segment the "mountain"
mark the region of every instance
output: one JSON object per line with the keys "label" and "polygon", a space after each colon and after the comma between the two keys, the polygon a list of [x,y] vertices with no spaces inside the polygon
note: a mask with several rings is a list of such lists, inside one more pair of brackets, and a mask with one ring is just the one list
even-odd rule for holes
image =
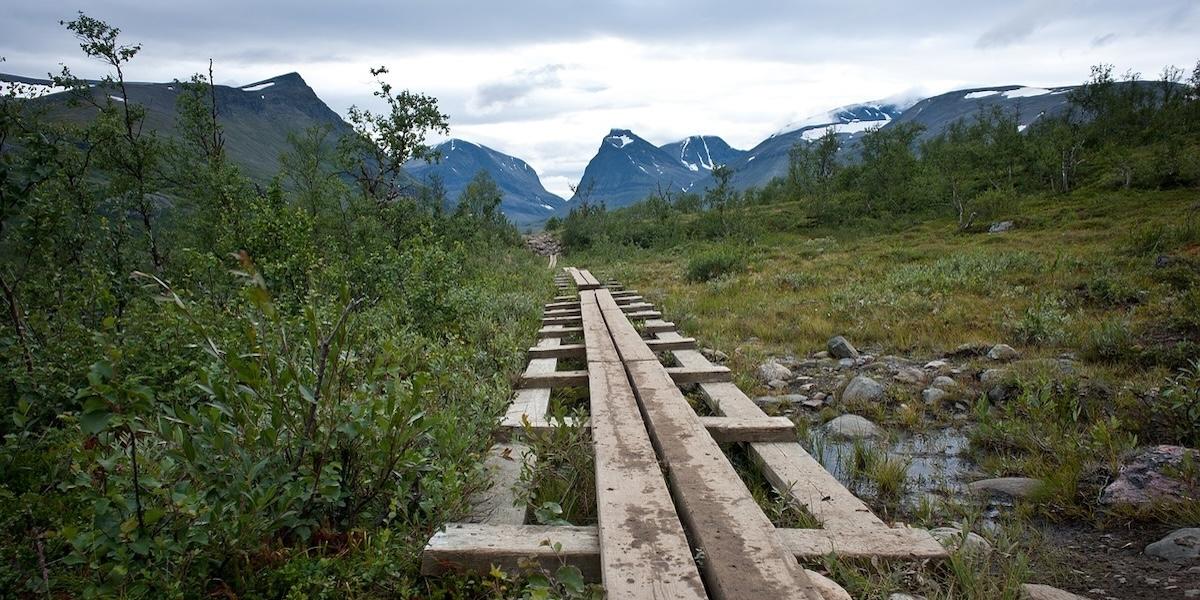
{"label": "mountain", "polygon": [[448,199],[455,201],[480,170],[485,171],[491,176],[503,193],[501,211],[518,226],[541,223],[560,210],[566,204],[562,198],[545,190],[536,172],[523,160],[502,153],[490,148],[459,139],[450,139],[436,146],[441,155],[440,161],[433,163],[412,161],[405,165],[406,171],[420,182],[428,184],[435,175],[441,177]]}
{"label": "mountain", "polygon": [[679,141],[660,146],[661,150],[676,158],[684,166],[694,173],[705,171],[711,172],[715,166],[729,164],[746,154],[745,151],[735,149],[729,146],[724,140],[716,136],[700,135],[691,136]]}
{"label": "mountain", "polygon": [[[626,129],[613,129],[602,141],[596,154],[588,164],[581,179],[579,189],[589,191],[589,201],[603,202],[610,208],[625,206],[642,200],[661,189],[679,192],[692,190],[696,182],[708,177],[714,166],[736,161],[745,152],[731,147],[719,137],[706,135],[693,136],[658,147]],[[581,198],[578,192],[571,200]]]}
{"label": "mountain", "polygon": [[936,136],[958,120],[975,117],[983,110],[988,110],[997,105],[1007,114],[1017,114],[1018,129],[1023,130],[1041,117],[1058,115],[1069,107],[1068,93],[1078,86],[1041,88],[1013,85],[988,88],[975,88],[954,91],[924,99],[916,103],[897,118],[896,123],[918,123],[925,128],[919,140]]}
{"label": "mountain", "polygon": [[[259,182],[269,181],[279,170],[278,156],[289,149],[287,139],[289,133],[300,133],[313,126],[328,126],[335,138],[351,131],[350,126],[325,104],[297,73],[289,73],[240,87],[214,86],[220,121],[224,129],[225,148],[231,160],[240,165],[246,175]],[[118,98],[113,94],[113,100],[136,102],[147,109],[146,127],[167,138],[177,137],[176,102],[183,90],[178,82],[166,83],[126,83],[128,98]],[[49,117],[75,122],[86,122],[93,118],[96,109],[86,106],[73,106],[68,102],[70,94],[53,88],[48,80],[0,74],[0,82],[19,82],[36,89],[38,95],[29,101],[46,106]],[[99,99],[106,93],[112,95],[114,90],[94,88],[93,95]]]}
{"label": "mountain", "polygon": [[[818,139],[830,130],[844,138],[843,142],[872,128],[885,126],[900,117],[907,107],[906,103],[877,101],[843,106],[787,125],[749,150],[739,159],[731,162],[730,166],[735,172],[732,181],[735,188],[740,189],[763,186],[772,179],[787,174],[790,149],[798,143],[809,143]],[[698,187],[707,187],[710,181],[698,182]]]}

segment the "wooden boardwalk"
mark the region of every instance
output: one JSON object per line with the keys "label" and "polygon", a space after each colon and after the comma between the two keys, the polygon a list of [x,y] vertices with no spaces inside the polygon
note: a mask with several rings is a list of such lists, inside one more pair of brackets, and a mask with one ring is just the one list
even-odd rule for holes
{"label": "wooden boardwalk", "polygon": [[[848,597],[800,564],[832,554],[847,558],[916,560],[945,558],[945,550],[925,530],[886,525],[802,448],[790,419],[765,415],[731,380],[729,369],[711,363],[696,349],[696,340],[683,336],[635,291],[624,291],[615,283],[603,284],[586,269],[567,268],[556,280],[564,294],[547,305],[537,346],[529,350],[529,364],[503,420],[487,463],[494,487],[478,501],[468,522],[450,524],[430,540],[423,555],[422,572],[431,575],[453,570],[487,571],[493,566],[512,569],[531,559],[552,570],[564,561],[578,566],[588,579],[602,582],[609,598],[747,599],[752,598],[823,600]],[[552,526],[528,525],[524,507],[514,504],[522,461],[537,459],[520,440],[522,430],[552,427],[545,415],[553,387],[587,387],[596,472],[597,526]],[[774,528],[720,447],[721,443],[743,443],[765,478],[784,497],[813,515],[822,524],[820,529]],[[714,416],[698,416],[680,390],[681,385],[697,385]],[[559,359],[585,360],[586,370],[558,370]],[[662,364],[668,354],[676,366]]]}

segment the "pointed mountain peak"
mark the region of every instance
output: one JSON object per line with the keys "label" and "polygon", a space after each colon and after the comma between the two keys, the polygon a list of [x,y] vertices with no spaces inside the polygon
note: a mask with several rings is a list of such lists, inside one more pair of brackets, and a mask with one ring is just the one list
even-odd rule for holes
{"label": "pointed mountain peak", "polygon": [[613,128],[604,139],[604,145],[608,145],[618,149],[620,149],[641,139],[630,130],[626,129],[621,129]]}

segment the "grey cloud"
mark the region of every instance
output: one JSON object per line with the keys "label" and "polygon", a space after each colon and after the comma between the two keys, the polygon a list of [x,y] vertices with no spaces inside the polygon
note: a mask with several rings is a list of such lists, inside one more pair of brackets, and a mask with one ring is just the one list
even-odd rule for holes
{"label": "grey cloud", "polygon": [[1105,46],[1115,41],[1118,36],[1115,32],[1111,32],[1097,37],[1092,40],[1091,45],[1093,48],[1097,48]]}
{"label": "grey cloud", "polygon": [[562,83],[559,73],[567,67],[561,64],[551,64],[532,69],[521,70],[503,79],[486,83],[479,86],[472,101],[474,108],[480,111],[486,112],[501,108],[527,96],[538,89],[550,89],[562,87]]}
{"label": "grey cloud", "polygon": [[1022,14],[997,25],[985,31],[977,40],[976,46],[985,49],[1006,46],[1026,39],[1041,25],[1033,14]]}

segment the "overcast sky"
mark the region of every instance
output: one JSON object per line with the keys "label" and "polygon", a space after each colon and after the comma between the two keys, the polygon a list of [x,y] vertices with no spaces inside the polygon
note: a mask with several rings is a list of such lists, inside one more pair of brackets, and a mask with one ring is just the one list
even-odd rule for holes
{"label": "overcast sky", "polygon": [[240,85],[296,70],[332,108],[344,114],[350,104],[373,106],[370,66],[388,65],[393,85],[435,95],[451,118],[452,134],[525,159],[540,173],[547,188],[566,197],[610,128],[628,128],[657,145],[693,134],[719,135],[738,148],[749,148],[789,121],[845,104],[899,95],[932,94],[959,88],[1011,84],[1046,86],[1079,83],[1093,64],[1105,62],[1153,76],[1169,63],[1191,70],[1200,54],[1200,0],[973,0],[886,2],[771,0],[626,0],[614,1],[524,0],[490,1],[442,0],[241,2],[226,0],[97,0],[83,4],[48,0],[0,0],[0,71],[37,76],[67,64],[80,76],[98,76],[102,68],[84,59],[72,37],[57,23],[82,9],[123,29],[124,40],[143,43],[143,52],[129,69],[128,78],[155,82],[187,77],[215,58],[217,83]]}

